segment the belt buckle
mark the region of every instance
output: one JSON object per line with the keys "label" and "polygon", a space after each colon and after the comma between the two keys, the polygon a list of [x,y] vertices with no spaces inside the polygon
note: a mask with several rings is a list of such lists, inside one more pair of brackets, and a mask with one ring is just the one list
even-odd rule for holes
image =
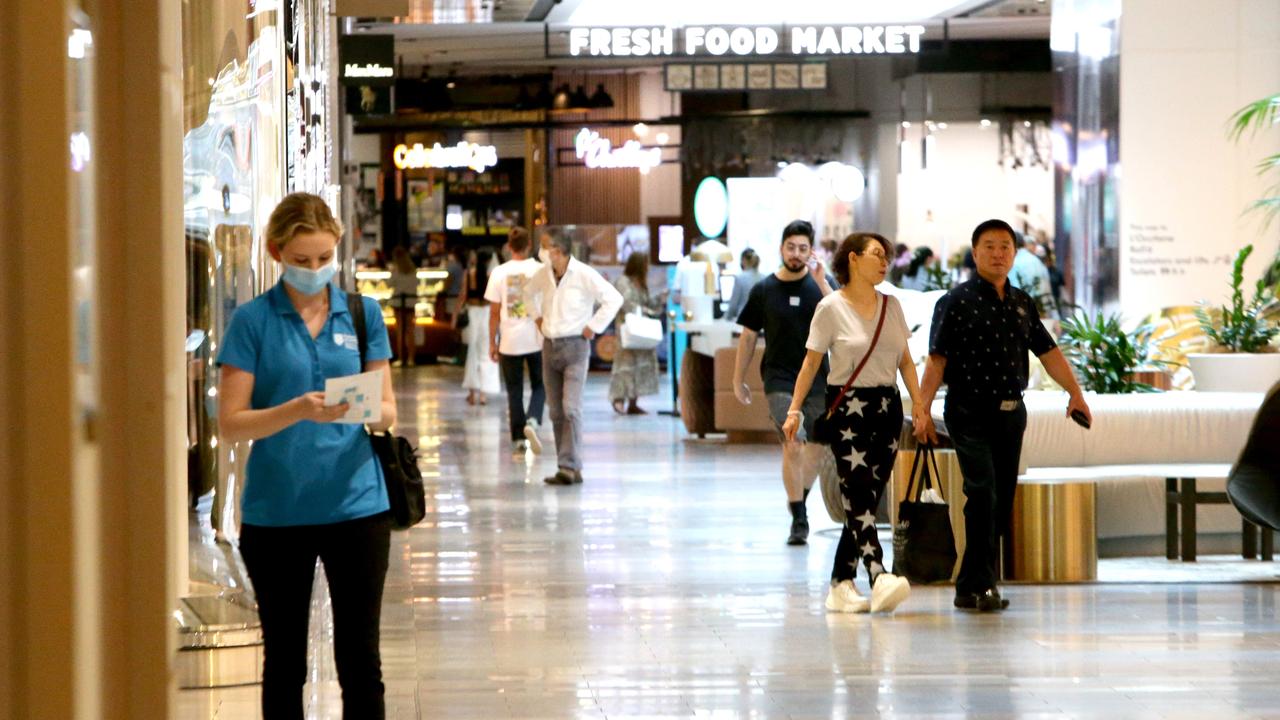
{"label": "belt buckle", "polygon": [[1001,411],[1012,411],[1017,409],[1018,405],[1018,400],[1005,400],[1000,402],[999,409]]}

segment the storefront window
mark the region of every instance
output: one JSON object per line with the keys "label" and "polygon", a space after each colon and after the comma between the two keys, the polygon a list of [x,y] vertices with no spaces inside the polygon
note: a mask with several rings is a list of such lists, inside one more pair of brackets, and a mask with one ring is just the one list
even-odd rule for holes
{"label": "storefront window", "polygon": [[93,37],[88,16],[77,8],[70,13],[67,46],[68,59],[67,92],[69,127],[69,161],[72,172],[69,204],[71,216],[69,225],[73,234],[73,270],[75,386],[77,405],[83,440],[93,442],[95,433],[95,421],[99,404],[96,324],[95,199],[93,96],[94,58]]}
{"label": "storefront window", "polygon": [[235,535],[235,501],[247,461],[248,447],[219,442],[217,426],[217,374],[214,363],[221,338],[234,311],[275,281],[277,269],[267,254],[262,236],[269,214],[285,191],[285,151],[282,108],[285,86],[281,11],[274,5],[211,0],[194,0],[183,4],[185,69],[184,212],[188,275],[187,315],[189,491],[197,498],[215,488],[209,523],[219,535]]}

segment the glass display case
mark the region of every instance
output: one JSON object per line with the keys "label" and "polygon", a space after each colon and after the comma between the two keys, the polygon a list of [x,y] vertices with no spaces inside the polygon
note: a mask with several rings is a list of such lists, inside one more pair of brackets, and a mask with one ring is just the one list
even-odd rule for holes
{"label": "glass display case", "polygon": [[[431,359],[456,356],[460,343],[458,331],[452,327],[451,320],[445,311],[445,290],[450,276],[444,267],[429,267],[417,269],[417,291],[414,304],[414,345],[419,359]],[[388,332],[392,336],[393,348],[400,345],[394,341],[401,330],[398,326],[393,300],[394,293],[390,284],[391,272],[385,269],[365,268],[356,271],[356,286],[359,293],[378,300]]]}

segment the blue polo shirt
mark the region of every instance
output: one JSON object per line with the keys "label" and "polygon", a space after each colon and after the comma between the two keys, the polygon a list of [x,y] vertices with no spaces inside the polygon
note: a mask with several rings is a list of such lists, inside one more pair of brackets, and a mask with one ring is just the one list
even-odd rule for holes
{"label": "blue polo shirt", "polygon": [[[383,476],[363,425],[302,421],[253,443],[243,495],[243,521],[256,526],[286,526],[328,524],[370,516],[390,509]],[[362,371],[355,329],[347,305],[347,294],[330,283],[330,315],[316,338],[312,338],[281,283],[235,310],[218,352],[217,365],[230,365],[255,375],[250,408],[264,409],[280,405],[310,391],[323,391],[326,379],[356,374]],[[381,311],[376,301],[366,296],[363,300],[367,333],[367,361],[388,359],[392,356]]]}

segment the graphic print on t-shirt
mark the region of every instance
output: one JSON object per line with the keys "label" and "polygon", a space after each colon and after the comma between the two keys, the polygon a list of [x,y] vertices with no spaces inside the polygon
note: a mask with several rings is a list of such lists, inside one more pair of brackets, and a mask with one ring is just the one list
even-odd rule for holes
{"label": "graphic print on t-shirt", "polygon": [[529,279],[526,275],[513,273],[507,277],[506,296],[507,316],[511,319],[521,319],[529,317],[529,311],[526,296],[526,291]]}

